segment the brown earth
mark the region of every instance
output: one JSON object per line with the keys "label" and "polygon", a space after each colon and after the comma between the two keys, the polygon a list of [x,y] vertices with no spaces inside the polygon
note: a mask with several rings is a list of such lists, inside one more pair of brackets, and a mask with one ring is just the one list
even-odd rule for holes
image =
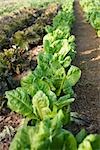
{"label": "brown earth", "polygon": [[80,7],[79,3],[76,0],[74,7],[75,7],[75,11],[76,21],[73,29],[73,33],[76,37],[76,41],[77,49],[76,47],[77,53],[76,59],[75,61],[75,65],[76,65],[81,69],[82,73],[81,79],[80,80],[75,89],[76,93],[76,100],[74,104],[73,103],[74,110],[83,116],[85,116],[85,120],[89,122],[89,124],[87,124],[86,128],[88,132],[96,132],[100,133],[100,38],[98,38],[96,37],[96,33],[95,31],[90,24],[86,22],[83,12]]}

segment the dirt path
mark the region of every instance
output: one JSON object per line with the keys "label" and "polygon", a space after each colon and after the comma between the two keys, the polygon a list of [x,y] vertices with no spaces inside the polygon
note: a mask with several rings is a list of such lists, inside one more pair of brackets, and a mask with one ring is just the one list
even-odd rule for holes
{"label": "dirt path", "polygon": [[76,89],[76,94],[77,96],[75,104],[74,102],[74,107],[75,111],[79,112],[81,115],[85,115],[88,120],[90,121],[90,125],[86,129],[90,132],[100,132],[100,38],[96,38],[96,34],[95,30],[91,27],[91,25],[86,22],[82,11],[78,2],[76,0],[75,5],[75,12],[76,20],[73,31],[73,35],[74,33],[76,37],[77,51],[76,61],[75,63],[82,71],[82,76],[80,81],[77,85],[75,91]]}

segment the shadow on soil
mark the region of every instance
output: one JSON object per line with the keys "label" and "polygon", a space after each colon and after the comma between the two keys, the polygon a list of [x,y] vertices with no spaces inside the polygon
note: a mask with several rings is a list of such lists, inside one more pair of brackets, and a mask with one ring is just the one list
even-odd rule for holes
{"label": "shadow on soil", "polygon": [[[81,78],[79,82],[76,86],[75,88],[76,94],[76,100],[72,107],[73,110],[77,112],[83,117],[86,122],[87,123],[82,126],[86,128],[88,132],[92,132],[93,133],[95,132],[100,133],[100,38],[96,38],[96,33],[94,29],[85,21],[82,10],[81,9],[78,2],[75,2],[75,11],[76,21],[74,26],[73,33],[76,37],[77,53],[76,59],[74,63],[77,66],[81,69],[82,73],[82,74]],[[78,131],[82,125],[78,125],[77,128]]]}

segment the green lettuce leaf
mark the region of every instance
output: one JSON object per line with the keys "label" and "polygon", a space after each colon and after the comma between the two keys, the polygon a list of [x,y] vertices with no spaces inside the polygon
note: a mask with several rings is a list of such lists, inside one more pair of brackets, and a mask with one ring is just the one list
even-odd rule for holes
{"label": "green lettuce leaf", "polygon": [[80,69],[78,67],[71,65],[70,69],[68,70],[67,75],[64,81],[63,87],[63,91],[66,95],[69,94],[70,94],[70,97],[73,97],[74,96],[74,92],[72,88],[78,81],[80,79],[81,73]]}
{"label": "green lettuce leaf", "polygon": [[57,107],[57,109],[61,109],[66,106],[67,106],[73,102],[74,102],[74,98],[67,98],[71,95],[66,95],[61,97],[58,99],[59,100],[55,102],[55,103]]}
{"label": "green lettuce leaf", "polygon": [[49,80],[44,79],[44,80],[36,78],[35,80],[34,77],[32,73],[28,75],[27,76],[22,78],[21,82],[22,88],[26,90],[28,94],[32,97],[38,92],[36,91],[42,90],[48,97],[50,101],[50,105],[52,106],[52,102],[56,101],[57,98],[55,93],[51,91],[50,87],[52,86],[54,90],[54,87],[51,81]]}
{"label": "green lettuce leaf", "polygon": [[[52,142],[50,146],[50,150],[57,150],[55,149],[62,150],[77,150],[77,146],[76,141],[73,135],[69,132],[63,129],[61,129],[61,131],[60,129],[58,133],[57,131],[54,137],[53,136]],[[58,143],[60,144],[57,144]]]}
{"label": "green lettuce leaf", "polygon": [[78,150],[99,150],[100,148],[100,135],[95,134],[91,134],[87,136],[80,145],[79,144]]}
{"label": "green lettuce leaf", "polygon": [[32,96],[36,93],[36,89],[34,85],[35,76],[34,75],[31,70],[29,73],[28,71],[28,74],[21,79],[21,84],[22,88],[26,90],[28,94]]}
{"label": "green lettuce leaf", "polygon": [[30,143],[29,134],[28,136],[29,128],[27,125],[27,120],[24,120],[21,124],[17,131],[17,132],[13,140],[10,145],[9,150],[20,150],[18,149],[23,150],[30,150],[31,146]]}
{"label": "green lettuce leaf", "polygon": [[[34,150],[34,149],[39,150],[57,150],[55,149],[63,150],[61,149],[66,150],[66,147],[69,150],[77,150],[76,140],[75,139],[73,135],[69,132],[67,130],[61,129],[61,124],[63,117],[62,111],[59,111],[57,115],[53,118],[55,119],[50,120],[48,119],[40,122],[35,128],[35,132],[31,129],[29,133],[30,137],[30,140],[32,144],[31,145],[31,149]],[[58,145],[56,144],[59,143]]]}
{"label": "green lettuce leaf", "polygon": [[10,91],[6,91],[5,95],[6,93],[6,96],[7,100],[8,98],[8,103],[7,104],[10,109],[16,112],[25,116],[30,116],[32,113],[32,102],[29,97],[29,96],[25,90],[22,88],[20,87],[15,90]]}
{"label": "green lettuce leaf", "polygon": [[[47,83],[48,83],[48,84],[50,88],[50,90],[54,91],[57,95],[58,96],[60,95],[62,88],[62,84],[63,86],[64,79],[66,75],[64,67],[61,65],[57,59],[50,59],[52,60],[48,61],[48,63],[44,61],[40,61],[42,62],[39,61],[39,64],[35,70],[34,72],[35,76],[42,79],[43,80]],[[44,56],[45,58],[45,55]]]}
{"label": "green lettuce leaf", "polygon": [[32,100],[33,106],[33,110],[34,114],[38,117],[36,118],[45,119],[45,117],[47,117],[51,112],[50,108],[49,107],[49,100],[47,96],[41,91],[38,91],[34,96]]}
{"label": "green lettuce leaf", "polygon": [[81,73],[80,69],[77,67],[72,65],[68,71],[67,74],[66,79],[64,84],[66,84],[63,86],[68,86],[66,85],[70,86],[74,86],[78,81],[80,79]]}
{"label": "green lettuce leaf", "polygon": [[84,128],[82,129],[81,130],[78,134],[77,132],[76,139],[78,144],[80,144],[87,135],[86,130]]}

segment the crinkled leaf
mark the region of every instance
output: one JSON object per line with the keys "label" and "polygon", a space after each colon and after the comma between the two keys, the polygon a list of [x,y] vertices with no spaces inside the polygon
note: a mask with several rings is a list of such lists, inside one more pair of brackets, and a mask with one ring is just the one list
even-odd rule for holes
{"label": "crinkled leaf", "polygon": [[33,83],[34,83],[35,77],[32,72],[31,70],[28,74],[21,79],[21,86],[26,90],[29,95],[34,95],[36,93],[36,89]]}
{"label": "crinkled leaf", "polygon": [[70,56],[68,56],[64,59],[63,64],[64,68],[66,68],[70,66],[72,60]]}
{"label": "crinkled leaf", "polygon": [[69,96],[65,95],[67,96],[64,96],[58,99],[58,101],[56,103],[58,109],[62,109],[63,107],[67,106],[73,102],[74,102],[74,98],[69,98],[71,99],[66,98]]}
{"label": "crinkled leaf", "polygon": [[8,103],[7,104],[10,109],[16,112],[25,116],[30,116],[32,113],[32,102],[29,97],[29,96],[23,88],[19,87],[20,88],[16,88],[16,90],[8,91],[4,94],[6,94],[6,98],[8,99]]}
{"label": "crinkled leaf", "polygon": [[56,113],[56,114],[53,118],[51,122],[52,122],[52,125],[51,130],[57,129],[61,127],[64,117],[63,111],[61,109],[57,112]]}
{"label": "crinkled leaf", "polygon": [[81,73],[80,69],[77,67],[72,65],[68,71],[67,74],[66,79],[64,85],[64,86],[68,86],[66,85],[70,86],[74,86],[78,81],[80,79]]}
{"label": "crinkled leaf", "polygon": [[47,96],[41,91],[38,91],[34,96],[32,100],[33,106],[33,111],[36,116],[42,119],[43,119],[50,114],[51,111],[49,107],[49,100]]}
{"label": "crinkled leaf", "polygon": [[52,60],[49,64],[45,63],[46,64],[42,64],[44,65],[40,67],[39,66],[37,67],[34,73],[35,73],[35,76],[39,76],[41,73],[40,79],[41,77],[43,81],[43,78],[45,82],[46,80],[46,84],[47,82],[49,86],[52,91],[56,91],[55,92],[57,95],[58,96],[60,95],[62,88],[62,84],[63,86],[64,79],[66,75],[64,67],[62,66],[61,65],[58,61],[59,60]]}
{"label": "crinkled leaf", "polygon": [[73,97],[74,96],[74,92],[71,86],[67,84],[66,80],[63,87],[63,91],[66,95],[70,95],[70,97]]}
{"label": "crinkled leaf", "polygon": [[59,57],[62,56],[63,56],[63,59],[69,51],[70,49],[68,47],[68,40],[67,39],[63,39],[62,44],[62,46],[58,53]]}
{"label": "crinkled leaf", "polygon": [[[45,120],[39,123],[35,128],[35,133],[34,130],[32,132],[32,128],[29,132],[31,144],[31,149],[42,150],[55,150],[57,149],[61,150],[63,150],[61,149],[66,150],[67,147],[68,149],[69,150],[77,150],[77,148],[76,141],[73,135],[69,132],[67,130],[61,129],[61,124],[63,117],[62,111],[59,111],[56,117],[50,121],[51,120]],[[56,144],[59,143],[59,145]]]}

